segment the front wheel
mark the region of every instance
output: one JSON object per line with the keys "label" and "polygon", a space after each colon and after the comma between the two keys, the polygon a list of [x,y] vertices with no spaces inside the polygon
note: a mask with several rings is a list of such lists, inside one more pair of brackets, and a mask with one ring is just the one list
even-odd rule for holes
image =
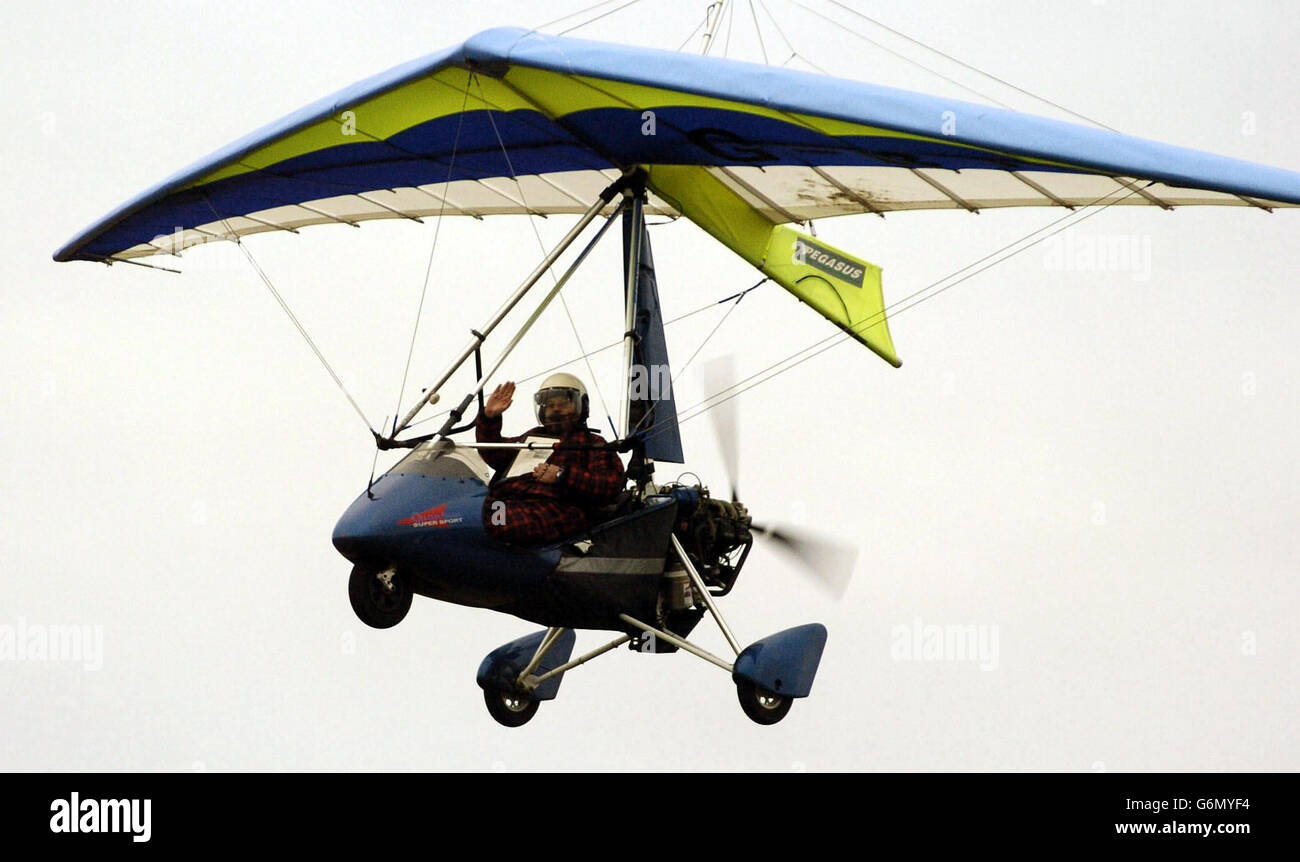
{"label": "front wheel", "polygon": [[382,568],[358,565],[353,568],[349,582],[349,596],[353,610],[361,621],[372,627],[382,629],[394,626],[401,622],[411,607],[413,594],[408,581],[394,567]]}
{"label": "front wheel", "polygon": [[536,714],[541,702],[534,698],[519,694],[486,689],[483,693],[486,706],[493,719],[503,726],[510,727],[518,727],[528,722]]}
{"label": "front wheel", "polygon": [[793,699],[788,696],[778,695],[761,688],[745,680],[740,680],[736,682],[739,702],[746,715],[755,722],[762,725],[772,725],[782,720],[790,710]]}

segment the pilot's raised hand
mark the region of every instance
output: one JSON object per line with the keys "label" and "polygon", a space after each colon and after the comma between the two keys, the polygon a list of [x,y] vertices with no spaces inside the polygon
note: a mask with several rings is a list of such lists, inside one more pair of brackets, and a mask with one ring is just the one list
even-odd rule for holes
{"label": "pilot's raised hand", "polygon": [[484,413],[489,418],[495,418],[501,415],[512,403],[512,397],[515,390],[515,385],[513,381],[509,381],[496,387],[484,403]]}

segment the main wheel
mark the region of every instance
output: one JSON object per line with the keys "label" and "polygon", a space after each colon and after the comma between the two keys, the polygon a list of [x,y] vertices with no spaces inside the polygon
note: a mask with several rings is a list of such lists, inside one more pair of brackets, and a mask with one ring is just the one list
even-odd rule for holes
{"label": "main wheel", "polygon": [[772,725],[782,720],[791,709],[793,699],[788,696],[778,695],[761,688],[747,681],[741,680],[736,683],[739,702],[746,715],[755,722],[764,725]]}
{"label": "main wheel", "polygon": [[374,566],[357,565],[353,568],[349,582],[349,596],[353,610],[361,621],[372,627],[382,629],[391,627],[401,622],[411,607],[413,596],[409,583],[392,567],[382,569]]}
{"label": "main wheel", "polygon": [[494,720],[507,727],[518,727],[528,722],[536,714],[541,702],[525,695],[485,689],[483,693],[486,706]]}

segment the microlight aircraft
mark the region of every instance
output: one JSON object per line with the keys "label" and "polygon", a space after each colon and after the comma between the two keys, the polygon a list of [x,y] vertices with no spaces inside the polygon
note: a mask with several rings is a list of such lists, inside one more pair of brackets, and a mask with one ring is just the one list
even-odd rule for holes
{"label": "microlight aircraft", "polygon": [[[403,620],[415,595],[507,613],[547,627],[489,652],[476,674],[490,714],[507,727],[525,724],[558,690],[567,671],[627,643],[637,652],[687,652],[731,675],[744,713],[759,724],[774,724],[811,690],[828,633],[817,623],[790,628],[741,647],[717,606],[734,587],[758,530],[741,502],[713,496],[704,484],[656,483],[655,462],[683,462],[675,401],[634,388],[635,369],[670,367],[646,216],[688,219],[891,366],[898,367],[878,266],[796,228],[827,217],[931,209],[973,213],[999,207],[1241,206],[1265,212],[1300,205],[1300,174],[1012,111],[779,68],[545,35],[521,29],[494,29],[346,88],[239,140],[127,202],[58,249],[54,259],[133,264],[205,243],[328,224],[356,226],[367,220],[515,214],[580,216],[570,230],[468,340],[404,416],[373,436],[378,449],[411,451],[356,498],[334,528],[334,547],[353,564],[348,590],[355,613],[372,627],[387,628]],[[470,438],[470,410],[506,358],[617,219],[624,249],[622,342],[625,393],[612,446],[627,458],[629,488],[586,531],[540,547],[512,547],[489,537],[482,507],[494,476]],[[587,245],[493,358],[483,352],[499,325],[575,242],[589,232]],[[472,358],[475,381],[435,432],[411,437],[411,424]],[[715,620],[733,656],[717,656],[688,639],[705,615]],[[615,632],[616,639],[574,658],[575,628]]]}

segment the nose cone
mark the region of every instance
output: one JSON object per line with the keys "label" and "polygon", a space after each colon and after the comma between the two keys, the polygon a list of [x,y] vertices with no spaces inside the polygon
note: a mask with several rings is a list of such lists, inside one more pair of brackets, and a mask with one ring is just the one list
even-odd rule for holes
{"label": "nose cone", "polygon": [[352,563],[371,562],[427,561],[444,553],[453,554],[467,532],[482,533],[480,512],[486,490],[482,483],[466,480],[401,473],[389,473],[380,478],[369,491],[358,496],[337,522],[331,537],[335,548]]}
{"label": "nose cone", "polygon": [[367,560],[374,560],[381,557],[382,543],[377,535],[374,515],[377,501],[371,499],[367,494],[363,494],[352,503],[336,524],[332,536],[333,544],[340,554],[355,564]]}
{"label": "nose cone", "polygon": [[399,532],[402,520],[410,514],[411,506],[418,506],[421,495],[419,486],[426,484],[418,477],[386,474],[373,484],[368,491],[358,496],[339,519],[333,531],[332,540],[335,548],[352,563],[392,561],[396,551],[400,551]]}

